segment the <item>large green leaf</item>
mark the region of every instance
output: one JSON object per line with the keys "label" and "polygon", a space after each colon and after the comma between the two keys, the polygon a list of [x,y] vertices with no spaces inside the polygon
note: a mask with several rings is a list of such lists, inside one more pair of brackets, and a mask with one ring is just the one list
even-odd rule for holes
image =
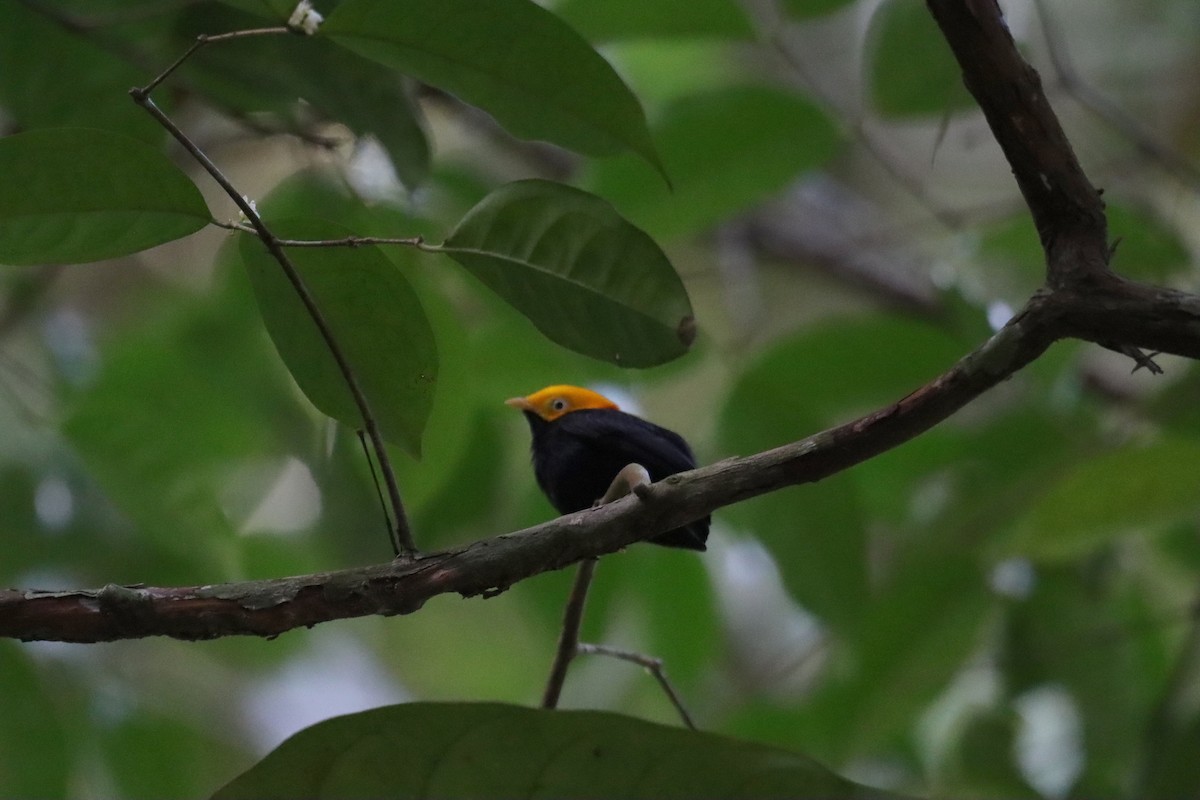
{"label": "large green leaf", "polygon": [[537,710],[497,704],[421,704],[391,706],[331,719],[301,731],[276,749],[255,767],[219,791],[214,798],[265,797],[555,797],[559,798],[606,797],[824,797],[895,797],[850,783],[808,758],[770,747],[649,723],[608,713]]}
{"label": "large green leaf", "polygon": [[48,670],[39,670],[28,647],[17,643],[0,641],[0,667],[5,677],[5,690],[0,695],[0,761],[0,795],[7,797],[46,797],[65,796],[69,791],[72,742],[78,741],[73,735],[71,705],[62,703],[64,691],[62,675],[51,677]]}
{"label": "large green leaf", "polygon": [[[356,135],[374,135],[384,146],[405,185],[416,188],[428,175],[430,155],[419,108],[410,97],[404,78],[387,68],[320,37],[280,36],[240,38],[199,50],[182,68],[185,80],[238,112],[271,111],[289,120],[299,113],[317,113],[348,126]],[[262,24],[259,19],[215,3],[202,3],[184,10],[176,26],[181,48],[201,33],[251,28]]]}
{"label": "large green leaf", "polygon": [[[292,248],[288,253],[352,369],[384,436],[417,457],[421,452],[421,435],[430,412],[439,369],[433,331],[417,296],[396,265],[376,247],[370,247]],[[364,421],[342,375],[315,323],[281,268],[256,237],[244,236],[240,249],[270,336],[300,388],[319,410],[353,428],[360,429]],[[348,237],[351,231],[320,219],[290,219],[271,223],[277,234],[293,238],[332,239]]]}
{"label": "large green leaf", "polygon": [[623,366],[642,367],[663,363],[685,353],[695,335],[694,320],[685,288],[664,253],[649,236],[623,219],[606,201],[580,190],[547,181],[529,180],[507,184],[489,195],[466,215],[439,250],[455,259],[491,289],[529,318],[548,338],[575,351]]}
{"label": "large green leaf", "polygon": [[734,0],[657,0],[651,3],[640,0],[566,0],[555,7],[555,12],[592,41],[601,41],[637,38],[719,38],[750,39],[754,32],[746,15]]}
{"label": "large green leaf", "polygon": [[1143,447],[1125,447],[1084,462],[1031,502],[1015,526],[1011,547],[1017,552],[1038,558],[1053,560],[1074,557],[1088,552],[1120,536],[1141,531],[1152,531],[1196,514],[1200,509],[1200,493],[1195,468],[1200,461],[1200,441],[1177,436]]}
{"label": "large green leaf", "polygon": [[113,546],[105,547],[102,565],[111,553],[123,553],[108,568],[125,577],[147,571],[161,581],[216,580],[230,570],[221,548],[232,542],[235,525],[220,500],[232,466],[293,452],[293,443],[309,432],[308,419],[297,411],[285,373],[277,367],[246,286],[232,286],[222,277],[220,290],[202,298],[165,296],[159,287],[152,312],[143,312],[136,327],[105,342],[100,370],[69,404],[62,432],[109,502],[120,510],[123,527],[133,521],[139,533],[133,554]]}
{"label": "large green leaf", "polygon": [[346,0],[330,15],[321,32],[353,50],[452,93],[494,115],[499,122],[518,137],[546,140],[591,155],[609,155],[628,148],[661,169],[639,102],[608,63],[579,34],[554,15],[530,0],[407,0],[401,4],[384,0]]}
{"label": "large green leaf", "polygon": [[[0,106],[25,130],[48,127],[81,126],[117,131],[151,142],[162,140],[166,133],[149,115],[129,100],[128,87],[147,82],[149,75],[136,69],[111,50],[104,48],[82,33],[70,31],[53,20],[53,15],[39,12],[33,4],[13,2],[0,4]],[[94,3],[89,3],[86,10],[80,9],[81,14],[95,13]]]}
{"label": "large green leaf", "polygon": [[874,106],[886,117],[906,117],[943,114],[971,107],[973,101],[963,84],[959,67],[923,0],[888,0],[876,10],[872,20],[867,53],[869,63],[867,72]]}
{"label": "large green leaf", "polygon": [[1128,735],[1129,730],[1147,731],[1153,729],[1152,711],[1172,686],[1177,632],[1163,625],[1164,612],[1171,604],[1158,597],[1145,602],[1145,588],[1128,574],[1092,565],[1063,564],[1038,567],[1030,596],[1006,607],[1002,632],[1007,679],[1013,695],[1047,685],[1061,686],[1070,692],[1082,717],[1085,755],[1080,776],[1072,792],[1077,797],[1119,796],[1142,755],[1146,740]]}
{"label": "large green leaf", "polygon": [[[964,346],[953,336],[937,328],[900,318],[870,317],[860,320],[841,321],[805,331],[770,348],[745,368],[721,411],[720,448],[725,453],[753,453],[802,438],[879,405],[899,399],[950,366]],[[837,475],[810,486],[796,487],[755,499],[721,512],[759,537],[773,552],[788,590],[798,601],[833,625],[847,630],[858,622],[868,596],[865,500],[878,492],[853,472]],[[844,368],[853,360],[855,369]]]}
{"label": "large green leaf", "polygon": [[196,232],[212,219],[206,204],[193,182],[157,149],[135,139],[107,131],[67,128],[32,131],[0,139],[0,263],[23,264],[87,262],[129,254]]}
{"label": "large green leaf", "polygon": [[669,191],[651,170],[630,156],[598,163],[590,181],[593,190],[611,200],[629,218],[658,237],[678,236],[704,228],[781,190],[803,172],[823,165],[834,151],[838,136],[833,124],[820,110],[794,93],[766,87],[733,87],[687,96],[672,103],[655,125],[655,137],[674,187]]}

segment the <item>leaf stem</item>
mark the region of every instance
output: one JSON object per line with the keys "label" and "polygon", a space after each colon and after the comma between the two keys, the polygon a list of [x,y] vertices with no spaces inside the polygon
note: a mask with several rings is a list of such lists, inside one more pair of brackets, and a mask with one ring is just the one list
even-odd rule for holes
{"label": "leaf stem", "polygon": [[[379,245],[397,245],[414,247],[429,252],[440,252],[439,246],[427,244],[422,236],[404,237],[373,237],[353,235],[341,238],[314,240],[276,238],[277,243],[283,247],[312,248],[354,247]],[[234,222],[214,222],[218,227],[250,233],[257,233],[253,227]]]}

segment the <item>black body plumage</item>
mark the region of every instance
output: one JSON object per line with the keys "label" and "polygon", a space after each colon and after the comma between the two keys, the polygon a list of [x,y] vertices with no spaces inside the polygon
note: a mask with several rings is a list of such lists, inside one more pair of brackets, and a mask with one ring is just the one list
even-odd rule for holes
{"label": "black body plumage", "polygon": [[[697,465],[690,447],[678,434],[630,414],[613,409],[578,409],[548,422],[531,411],[524,411],[532,432],[532,461],[537,482],[559,513],[565,514],[589,508],[606,492],[617,473],[628,464],[637,463],[645,467],[653,482],[693,468]],[[709,516],[649,540],[658,545],[704,551],[710,524]]]}

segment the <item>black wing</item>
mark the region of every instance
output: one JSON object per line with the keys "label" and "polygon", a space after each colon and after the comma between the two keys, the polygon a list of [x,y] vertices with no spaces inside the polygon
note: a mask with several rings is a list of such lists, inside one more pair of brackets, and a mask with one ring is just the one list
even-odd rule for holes
{"label": "black wing", "polygon": [[591,449],[602,451],[621,464],[638,463],[645,467],[655,482],[670,475],[695,468],[695,457],[685,440],[674,432],[638,417],[620,411],[600,409],[575,411],[564,416],[554,423],[564,433],[577,438]]}

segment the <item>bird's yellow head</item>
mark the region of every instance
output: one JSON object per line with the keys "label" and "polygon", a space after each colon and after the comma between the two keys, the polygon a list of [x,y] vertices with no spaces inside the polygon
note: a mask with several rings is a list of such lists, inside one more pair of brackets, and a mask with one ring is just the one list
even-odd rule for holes
{"label": "bird's yellow head", "polygon": [[512,398],[505,401],[507,405],[534,414],[548,423],[571,411],[586,409],[618,409],[617,404],[595,392],[584,388],[568,385],[554,385],[542,389],[525,397]]}

